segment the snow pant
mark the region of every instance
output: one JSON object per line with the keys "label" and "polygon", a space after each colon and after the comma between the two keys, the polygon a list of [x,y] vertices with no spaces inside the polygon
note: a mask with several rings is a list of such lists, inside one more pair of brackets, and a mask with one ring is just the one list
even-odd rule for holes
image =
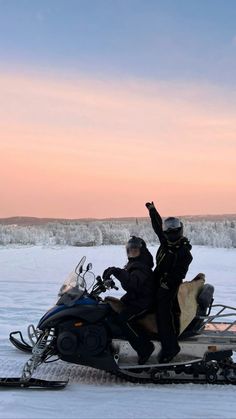
{"label": "snow pant", "polygon": [[178,304],[177,297],[178,288],[168,290],[160,287],[157,293],[157,309],[156,316],[159,338],[162,346],[162,350],[165,355],[170,355],[179,347],[177,338],[179,331],[179,323],[178,325],[179,317],[179,308]]}
{"label": "snow pant", "polygon": [[140,336],[137,332],[131,325],[133,321],[143,316],[148,310],[141,310],[135,307],[126,307],[122,312],[117,315],[116,320],[120,327],[124,336],[129,342],[133,349],[137,352],[139,356],[145,356],[148,351],[152,348],[151,342],[145,338]]}

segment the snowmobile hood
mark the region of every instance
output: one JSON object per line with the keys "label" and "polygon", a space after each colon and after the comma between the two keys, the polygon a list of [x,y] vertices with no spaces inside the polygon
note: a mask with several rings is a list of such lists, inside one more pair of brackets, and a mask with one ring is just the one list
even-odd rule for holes
{"label": "snowmobile hood", "polygon": [[63,304],[59,305],[56,305],[49,309],[40,320],[37,327],[40,329],[40,326],[51,317],[58,313],[62,311],[65,311],[74,307],[75,306],[80,305],[97,305],[98,303],[97,301],[91,298],[87,297],[86,298],[80,299],[76,301],[73,305],[73,306],[67,306]]}

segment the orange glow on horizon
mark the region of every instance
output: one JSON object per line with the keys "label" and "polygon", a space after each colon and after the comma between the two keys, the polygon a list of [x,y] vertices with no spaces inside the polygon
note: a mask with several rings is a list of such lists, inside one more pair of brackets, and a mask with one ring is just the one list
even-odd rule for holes
{"label": "orange glow on horizon", "polygon": [[163,214],[197,214],[236,213],[235,193],[236,189],[235,171],[236,165],[236,97],[234,93],[204,85],[168,83],[149,83],[143,80],[121,82],[113,81],[104,82],[80,77],[72,82],[61,79],[53,80],[41,77],[28,77],[0,74],[0,87],[2,95],[2,106],[0,110],[0,132],[1,172],[0,191],[1,197],[0,216],[28,215],[32,216],[69,218],[92,217],[96,218],[146,215],[145,202],[153,199]]}

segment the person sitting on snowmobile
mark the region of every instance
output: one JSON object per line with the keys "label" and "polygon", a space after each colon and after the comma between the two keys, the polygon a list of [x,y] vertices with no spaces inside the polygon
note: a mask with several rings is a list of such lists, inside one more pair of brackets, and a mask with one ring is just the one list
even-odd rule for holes
{"label": "person sitting on snowmobile", "polygon": [[148,209],[153,228],[159,239],[160,245],[156,255],[156,267],[154,271],[155,282],[157,289],[157,304],[156,315],[159,338],[161,342],[162,348],[158,356],[159,362],[164,363],[170,362],[180,351],[180,347],[177,340],[178,332],[177,320],[175,315],[175,311],[179,311],[177,297],[178,288],[187,273],[189,266],[193,259],[190,251],[192,247],[187,238],[183,236],[183,224],[178,218],[172,217],[167,218],[164,223],[153,202],[149,202],[145,204]]}
{"label": "person sitting on snowmobile", "polygon": [[152,269],[154,265],[152,256],[147,248],[144,240],[133,235],[126,245],[126,249],[128,258],[128,262],[123,269],[115,267],[109,267],[103,272],[103,277],[106,281],[112,274],[119,280],[126,293],[121,299],[125,307],[123,311],[117,315],[116,320],[120,326],[125,337],[138,354],[138,363],[141,365],[147,361],[155,348],[152,342],[138,335],[137,331],[132,328],[131,322],[145,314],[153,306],[154,298],[153,300],[154,281]]}

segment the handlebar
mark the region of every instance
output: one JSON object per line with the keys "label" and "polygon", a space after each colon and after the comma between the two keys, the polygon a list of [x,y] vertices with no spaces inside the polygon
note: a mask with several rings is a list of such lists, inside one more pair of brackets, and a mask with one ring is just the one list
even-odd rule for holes
{"label": "handlebar", "polygon": [[109,289],[109,288],[117,290],[119,290],[119,289],[115,284],[114,280],[110,278],[104,281],[104,283],[105,287]]}
{"label": "handlebar", "polygon": [[93,286],[92,294],[98,296],[100,293],[105,292],[109,289],[113,289],[117,290],[119,289],[115,284],[114,280],[110,278],[109,278],[105,280],[102,279],[101,276],[97,276],[96,279],[96,283],[94,287]]}

